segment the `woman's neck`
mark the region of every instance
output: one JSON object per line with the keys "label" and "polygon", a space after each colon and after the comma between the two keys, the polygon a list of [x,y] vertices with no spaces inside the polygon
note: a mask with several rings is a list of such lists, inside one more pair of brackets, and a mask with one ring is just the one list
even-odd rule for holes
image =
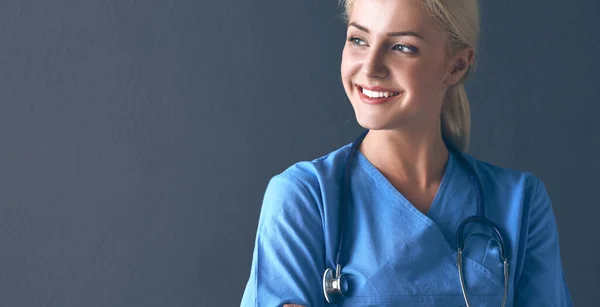
{"label": "woman's neck", "polygon": [[409,133],[395,130],[370,130],[360,147],[362,153],[386,178],[396,186],[400,185],[409,189],[416,189],[421,191],[436,190],[444,175],[448,159],[449,153],[441,134],[441,129],[432,129],[428,130],[421,130],[417,133],[413,132]]}

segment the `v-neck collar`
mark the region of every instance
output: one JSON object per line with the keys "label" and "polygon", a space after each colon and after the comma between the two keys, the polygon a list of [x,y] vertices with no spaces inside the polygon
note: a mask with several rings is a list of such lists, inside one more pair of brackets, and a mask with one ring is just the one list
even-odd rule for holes
{"label": "v-neck collar", "polygon": [[359,162],[359,165],[363,165],[367,171],[377,183],[382,185],[381,188],[388,192],[404,204],[410,210],[416,215],[431,221],[436,216],[440,209],[441,203],[454,172],[456,160],[453,153],[450,151],[448,156],[448,160],[445,171],[437,191],[430,207],[426,214],[424,214],[415,207],[401,192],[397,190],[385,176],[359,151],[357,151],[357,158]]}

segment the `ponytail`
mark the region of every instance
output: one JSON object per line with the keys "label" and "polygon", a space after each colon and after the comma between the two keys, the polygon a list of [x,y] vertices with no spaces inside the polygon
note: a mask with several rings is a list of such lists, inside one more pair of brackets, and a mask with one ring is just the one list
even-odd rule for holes
{"label": "ponytail", "polygon": [[441,112],[441,123],[442,135],[446,142],[450,143],[451,146],[463,152],[467,151],[469,145],[470,133],[470,128],[471,124],[470,119],[470,112],[469,103],[463,82],[460,82],[448,88],[443,104]]}

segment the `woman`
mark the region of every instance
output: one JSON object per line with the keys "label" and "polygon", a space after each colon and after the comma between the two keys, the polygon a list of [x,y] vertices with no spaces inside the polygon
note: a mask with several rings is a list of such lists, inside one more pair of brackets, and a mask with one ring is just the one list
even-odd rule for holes
{"label": "woman", "polygon": [[[350,144],[312,162],[299,162],[273,178],[267,187],[260,216],[250,277],[242,299],[242,306],[323,306],[334,300],[341,306],[568,306],[572,305],[561,263],[556,222],[544,184],[531,174],[497,167],[480,161],[464,153],[468,145],[470,124],[468,103],[463,83],[474,63],[479,27],[478,3],[474,0],[346,0],[344,4],[348,26],[341,67],[342,82],[360,125],[369,131],[355,142],[355,151]],[[324,290],[338,273],[325,270],[340,264],[345,298],[334,289]],[[482,213],[491,223],[481,221],[469,224],[460,232],[459,227],[464,219]],[[348,183],[344,185],[346,160],[350,160]],[[465,249],[456,252],[462,241]]]}

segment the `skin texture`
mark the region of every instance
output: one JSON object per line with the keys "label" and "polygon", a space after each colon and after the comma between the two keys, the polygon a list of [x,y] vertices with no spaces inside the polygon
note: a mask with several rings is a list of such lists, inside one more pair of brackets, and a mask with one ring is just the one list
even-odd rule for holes
{"label": "skin texture", "polygon": [[[416,0],[356,0],[349,15],[349,24],[341,64],[341,75],[344,88],[360,125],[371,130],[359,149],[375,167],[421,212],[427,212],[443,177],[448,158],[448,151],[442,139],[440,115],[444,96],[449,86],[458,82],[467,70],[473,56],[473,50],[469,48],[455,52],[450,51],[447,34],[439,29],[436,22],[424,10]],[[377,105],[367,104],[360,98],[360,87],[381,87],[400,94],[387,102]],[[389,32],[412,32],[419,36],[410,35],[390,36]]]}

